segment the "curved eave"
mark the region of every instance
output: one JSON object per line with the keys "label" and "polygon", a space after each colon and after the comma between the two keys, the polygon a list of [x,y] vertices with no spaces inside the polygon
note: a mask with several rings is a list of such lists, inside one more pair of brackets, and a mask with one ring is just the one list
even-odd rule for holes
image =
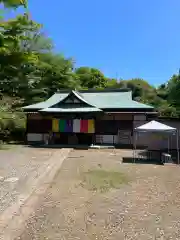
{"label": "curved eave", "polygon": [[86,108],[48,108],[40,110],[40,112],[49,113],[77,113],[75,112],[81,113],[96,112],[102,112],[102,110],[97,108],[94,108],[88,107]]}

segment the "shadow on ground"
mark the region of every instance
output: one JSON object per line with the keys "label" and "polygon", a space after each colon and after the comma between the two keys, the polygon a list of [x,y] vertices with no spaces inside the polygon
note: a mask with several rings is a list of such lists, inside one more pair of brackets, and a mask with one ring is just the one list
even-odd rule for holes
{"label": "shadow on ground", "polygon": [[158,165],[162,165],[164,164],[159,161],[161,160],[153,159],[138,158],[128,157],[124,157],[122,161],[122,163],[126,163],[141,164],[151,164]]}
{"label": "shadow on ground", "polygon": [[[37,143],[34,143],[27,145],[27,147],[34,148],[58,148],[56,149],[63,148],[71,148],[80,150],[95,149],[107,148],[108,149],[126,149],[131,150],[133,149],[133,145],[127,144],[118,145],[104,144],[97,144],[93,145],[83,144],[78,144],[74,145],[68,144],[52,144],[48,145]],[[145,147],[141,146],[140,145],[139,149],[145,149]]]}
{"label": "shadow on ground", "polygon": [[46,145],[34,144],[30,144],[32,145],[28,145],[25,147],[33,148],[52,149],[57,149],[68,148],[72,148],[76,150],[76,149],[79,150],[87,150],[91,147],[87,145]]}

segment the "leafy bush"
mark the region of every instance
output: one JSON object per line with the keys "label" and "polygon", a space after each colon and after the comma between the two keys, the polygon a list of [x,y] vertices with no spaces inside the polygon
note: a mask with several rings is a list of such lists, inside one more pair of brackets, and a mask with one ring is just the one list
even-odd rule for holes
{"label": "leafy bush", "polygon": [[0,101],[0,140],[4,142],[4,141],[8,142],[9,141],[16,140],[20,141],[24,139],[23,138],[25,131],[25,116],[23,112],[18,108],[16,107],[18,103],[18,100],[16,99],[11,98],[7,97],[3,97]]}

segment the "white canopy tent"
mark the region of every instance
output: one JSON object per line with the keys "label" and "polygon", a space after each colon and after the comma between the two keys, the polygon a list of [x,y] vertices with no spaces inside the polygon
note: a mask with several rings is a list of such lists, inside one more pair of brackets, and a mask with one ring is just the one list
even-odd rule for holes
{"label": "white canopy tent", "polygon": [[[176,134],[176,138],[177,144],[176,146],[177,150],[177,161],[179,165],[179,138],[178,129],[174,128],[169,126],[153,120],[153,121],[147,123],[134,129],[134,147],[133,151],[135,152],[137,147],[137,141],[138,133],[157,133],[172,134]],[[169,149],[169,137],[168,139],[168,151]],[[135,156],[134,152],[133,155],[134,156]]]}

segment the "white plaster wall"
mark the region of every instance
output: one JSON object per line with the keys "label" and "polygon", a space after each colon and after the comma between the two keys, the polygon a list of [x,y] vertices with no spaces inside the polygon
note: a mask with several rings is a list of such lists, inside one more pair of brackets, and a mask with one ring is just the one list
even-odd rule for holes
{"label": "white plaster wall", "polygon": [[101,143],[108,144],[116,144],[118,140],[118,139],[117,135],[96,135],[96,143],[99,144],[103,144]]}
{"label": "white plaster wall", "polygon": [[103,139],[102,135],[96,135],[96,143],[101,144]]}
{"label": "white plaster wall", "polygon": [[27,135],[27,141],[30,142],[39,142],[43,141],[43,134],[29,133]]}
{"label": "white plaster wall", "polygon": [[134,115],[134,121],[146,121],[146,115],[142,114],[136,114],[138,115]]}
{"label": "white plaster wall", "polygon": [[113,135],[103,135],[103,143],[108,144],[113,144]]}

